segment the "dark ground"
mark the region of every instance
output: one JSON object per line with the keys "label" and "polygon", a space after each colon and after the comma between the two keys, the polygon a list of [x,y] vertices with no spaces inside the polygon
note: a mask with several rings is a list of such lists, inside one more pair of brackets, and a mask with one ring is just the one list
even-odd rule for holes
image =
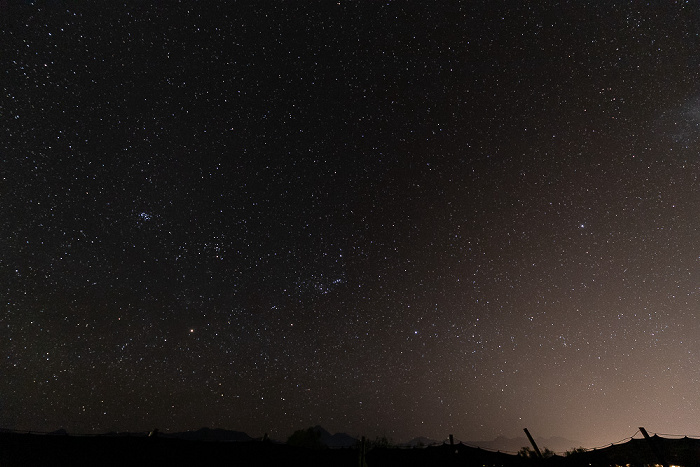
{"label": "dark ground", "polygon": [[256,441],[248,442],[203,442],[161,438],[135,437],[128,436],[120,437],[85,437],[2,433],[0,437],[0,463],[3,467],[62,466],[78,467],[83,466],[150,466],[233,466],[237,465],[276,466],[316,465],[321,466],[357,466],[359,450],[312,450]]}
{"label": "dark ground", "polygon": [[[360,467],[361,452],[360,448],[328,449],[308,449],[270,442],[253,441],[245,442],[209,442],[141,436],[79,436],[0,433],[0,467],[115,466],[248,466],[309,466]],[[626,465],[635,466],[661,464],[692,467],[700,465],[700,440],[687,438],[679,439],[667,439],[654,436],[651,442],[641,439],[633,439],[626,443],[564,457],[556,456],[541,461],[467,446],[461,444],[434,446],[420,449],[377,448],[365,453],[366,466],[409,466],[528,467],[577,467]]]}

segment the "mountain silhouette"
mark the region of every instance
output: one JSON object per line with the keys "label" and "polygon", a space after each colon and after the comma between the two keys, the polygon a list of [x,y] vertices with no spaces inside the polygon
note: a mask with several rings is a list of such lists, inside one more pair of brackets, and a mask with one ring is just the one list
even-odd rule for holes
{"label": "mountain silhouette", "polygon": [[400,444],[400,446],[411,447],[419,447],[435,445],[441,443],[441,441],[436,440],[429,438],[420,436],[422,437],[417,437],[410,440],[404,443]]}
{"label": "mountain silhouette", "polygon": [[197,441],[250,441],[253,439],[250,436],[243,432],[221,429],[211,429],[206,426],[195,431],[188,431],[175,433],[163,434],[163,437]]}
{"label": "mountain silhouette", "polygon": [[[493,440],[487,441],[463,441],[464,444],[490,450],[515,453],[519,451],[522,447],[531,447],[530,442],[526,437],[508,438],[503,436],[499,436]],[[581,446],[581,443],[561,437],[555,436],[547,438],[536,438],[535,441],[540,449],[546,448],[559,453]]]}
{"label": "mountain silhouette", "polygon": [[345,433],[336,433],[332,435],[329,432],[319,425],[315,426],[313,430],[320,434],[320,440],[325,446],[333,448],[350,447],[357,445],[359,440]]}

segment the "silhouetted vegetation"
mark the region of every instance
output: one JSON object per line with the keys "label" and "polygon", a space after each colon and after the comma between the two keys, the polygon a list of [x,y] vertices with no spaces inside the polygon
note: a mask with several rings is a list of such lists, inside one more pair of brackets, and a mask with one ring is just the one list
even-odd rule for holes
{"label": "silhouetted vegetation", "polygon": [[[536,451],[528,446],[524,446],[518,451],[518,455],[523,458],[534,459],[538,458]],[[555,454],[553,451],[545,447],[541,452],[543,458],[549,458],[554,456]]]}
{"label": "silhouetted vegetation", "polygon": [[380,437],[378,436],[373,440],[368,440],[366,448],[367,450],[377,448],[388,448],[394,446],[391,439],[390,439],[385,436]]}

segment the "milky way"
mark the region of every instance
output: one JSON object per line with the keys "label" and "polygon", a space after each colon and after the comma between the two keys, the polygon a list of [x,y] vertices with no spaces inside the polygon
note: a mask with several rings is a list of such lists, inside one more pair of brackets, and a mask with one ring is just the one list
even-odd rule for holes
{"label": "milky way", "polygon": [[403,440],[418,436],[470,440],[519,435],[524,426],[537,436],[561,435],[592,448],[633,435],[639,425],[658,433],[699,435],[700,305],[699,77],[700,15],[687,3],[654,6],[581,2],[537,6],[506,2],[439,2],[424,6],[400,2],[310,2],[250,5],[186,2],[161,6],[9,1],[3,6],[1,79],[0,254],[1,329],[0,428],[91,433],[223,427],[284,440],[294,430],[320,424],[330,431]]}

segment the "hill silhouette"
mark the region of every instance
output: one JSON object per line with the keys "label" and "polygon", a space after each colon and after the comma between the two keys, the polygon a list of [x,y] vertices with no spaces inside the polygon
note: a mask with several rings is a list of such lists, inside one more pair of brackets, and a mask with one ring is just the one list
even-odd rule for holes
{"label": "hill silhouette", "polygon": [[[462,441],[467,445],[473,446],[496,451],[516,453],[523,447],[530,446],[529,440],[525,437],[510,438],[502,436],[489,441]],[[535,438],[535,441],[541,449],[548,448],[553,451],[558,452],[564,452],[577,447],[581,446],[581,443],[561,437],[555,437],[543,438],[544,437]]]}
{"label": "hill silhouette", "polygon": [[348,447],[352,447],[357,445],[359,441],[358,439],[351,436],[346,433],[338,433],[332,434],[319,425],[312,428],[320,434],[320,439],[323,444],[328,447],[335,448]]}
{"label": "hill silhouette", "polygon": [[194,441],[217,441],[240,442],[251,441],[254,439],[244,432],[228,430],[219,428],[213,429],[207,427],[203,427],[198,430],[173,433],[159,435],[168,438],[173,438]]}

